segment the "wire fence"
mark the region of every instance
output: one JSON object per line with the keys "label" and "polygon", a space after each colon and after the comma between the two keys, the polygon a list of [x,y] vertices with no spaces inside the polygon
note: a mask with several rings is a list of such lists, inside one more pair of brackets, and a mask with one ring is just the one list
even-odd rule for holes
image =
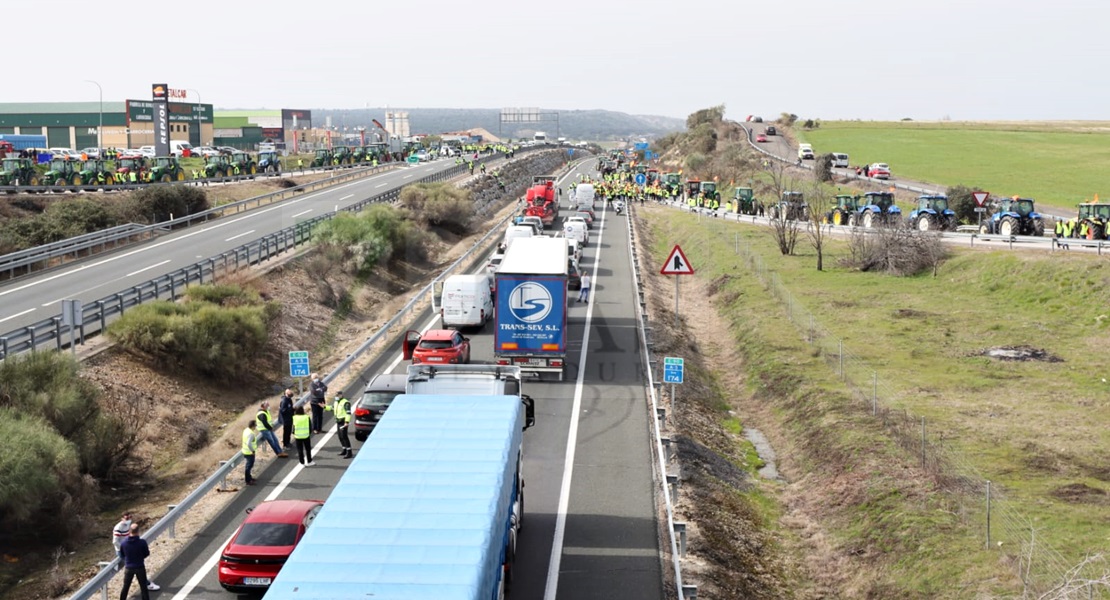
{"label": "wire fence", "polygon": [[932,431],[925,417],[897,407],[904,394],[880,377],[878,371],[850,349],[791,293],[780,274],[768,268],[761,256],[753,252],[751,243],[740,240],[735,246],[736,251],[769,292],[780,302],[788,317],[827,365],[837,373],[861,407],[879,420],[892,439],[916,458],[920,467],[932,476],[942,488],[959,492],[968,500],[963,508],[966,520],[981,527],[984,548],[1006,548],[1001,551],[1012,552],[1027,595],[1037,590],[1049,591],[1067,581],[1080,580],[1090,576],[1091,581],[1072,585],[1066,595],[1031,596],[1053,598],[1108,598],[1106,586],[1099,574],[1078,572],[1073,568],[1081,561],[1067,559],[1058,551],[1038,538],[1036,525],[1019,512],[1018,501],[1008,497],[963,456],[944,443],[941,433]]}

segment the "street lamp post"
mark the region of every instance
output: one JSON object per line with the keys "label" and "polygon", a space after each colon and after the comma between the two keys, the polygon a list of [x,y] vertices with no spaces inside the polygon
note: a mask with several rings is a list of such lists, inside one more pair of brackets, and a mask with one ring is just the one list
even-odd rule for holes
{"label": "street lamp post", "polygon": [[103,148],[102,132],[103,128],[103,94],[102,87],[98,82],[91,80],[84,80],[87,82],[92,83],[98,87],[99,95],[99,123],[97,133],[98,157]]}
{"label": "street lamp post", "polygon": [[[204,144],[202,137],[202,125],[203,119],[201,113],[197,113],[197,118],[198,146],[203,146]],[[198,90],[192,89],[187,89],[187,91],[195,93],[197,97],[197,104],[201,105],[201,109],[203,112],[202,98]]]}

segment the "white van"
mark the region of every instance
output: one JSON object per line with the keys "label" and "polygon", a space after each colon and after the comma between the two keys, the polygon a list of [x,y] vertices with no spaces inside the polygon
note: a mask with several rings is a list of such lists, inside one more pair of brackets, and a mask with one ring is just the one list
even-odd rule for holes
{"label": "white van", "polygon": [[569,237],[567,238],[568,250],[568,255],[576,260],[580,260],[581,256],[581,247],[576,239]]}
{"label": "white van", "polygon": [[580,248],[585,246],[588,241],[588,230],[586,222],[578,216],[574,218],[568,219],[564,222],[564,234],[566,238],[572,239],[576,240]]}
{"label": "white van", "polygon": [[849,155],[844,153],[832,153],[833,160],[832,163],[832,167],[837,168],[849,168]]}
{"label": "white van", "polygon": [[185,156],[185,151],[187,148],[190,152],[190,156],[192,153],[192,147],[190,143],[186,141],[175,140],[170,142],[170,156],[180,157],[178,158]]}
{"label": "white van", "polygon": [[573,199],[576,204],[581,205],[585,204],[593,206],[595,197],[595,190],[593,185],[589,183],[581,183],[576,186]]}
{"label": "white van", "polygon": [[452,275],[441,281],[437,281],[433,287],[433,308],[440,314],[443,327],[480,327],[493,318],[494,305],[490,274],[484,272],[479,274]]}
{"label": "white van", "polygon": [[504,253],[508,248],[510,246],[513,239],[521,237],[533,237],[535,234],[534,229],[532,225],[516,225],[514,226],[510,226],[505,233],[503,241],[498,250],[499,253]]}

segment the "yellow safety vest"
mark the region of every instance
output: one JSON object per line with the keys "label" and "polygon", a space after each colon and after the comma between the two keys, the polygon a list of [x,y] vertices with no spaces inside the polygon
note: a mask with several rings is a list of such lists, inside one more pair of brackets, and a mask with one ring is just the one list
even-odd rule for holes
{"label": "yellow safety vest", "polygon": [[242,454],[246,456],[253,455],[257,447],[257,441],[253,432],[249,427],[244,430],[242,440]]}
{"label": "yellow safety vest", "polygon": [[307,439],[310,437],[311,429],[310,417],[307,415],[294,415],[293,419],[294,435],[294,439]]}
{"label": "yellow safety vest", "polygon": [[[272,430],[273,421],[271,416],[269,412],[264,410],[259,410],[256,416],[256,422],[258,423],[260,430],[264,430],[268,431]],[[261,419],[264,414],[266,418],[265,420]],[[268,425],[267,428],[263,426],[264,423]]]}
{"label": "yellow safety vest", "polygon": [[336,420],[343,423],[349,419],[350,411],[350,404],[349,400],[340,396],[335,401],[332,408]]}

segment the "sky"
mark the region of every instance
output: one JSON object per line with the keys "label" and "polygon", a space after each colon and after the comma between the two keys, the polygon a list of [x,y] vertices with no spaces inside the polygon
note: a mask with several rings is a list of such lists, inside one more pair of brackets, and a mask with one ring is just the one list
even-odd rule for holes
{"label": "sky", "polygon": [[[22,2],[5,8],[5,22],[24,24],[5,28],[3,39],[8,64],[19,63],[0,83],[0,102],[96,101],[99,93],[88,77],[101,84],[106,102],[149,98],[151,82],[165,83],[217,108],[475,108],[536,107],[555,110],[598,109],[681,118],[701,108],[724,104],[729,118],[792,112],[806,119],[1110,120],[1110,77],[1104,63],[1110,55],[1110,36],[1103,31],[1110,5],[1092,0],[936,0],[743,2],[731,0],[631,1],[424,0],[392,2],[334,0],[318,3],[284,0],[203,4],[162,1],[134,3],[124,17],[117,12],[122,5],[98,0],[59,0],[52,3]],[[48,68],[62,53],[71,51],[73,69]],[[90,20],[86,15],[110,13],[120,18]]]}

